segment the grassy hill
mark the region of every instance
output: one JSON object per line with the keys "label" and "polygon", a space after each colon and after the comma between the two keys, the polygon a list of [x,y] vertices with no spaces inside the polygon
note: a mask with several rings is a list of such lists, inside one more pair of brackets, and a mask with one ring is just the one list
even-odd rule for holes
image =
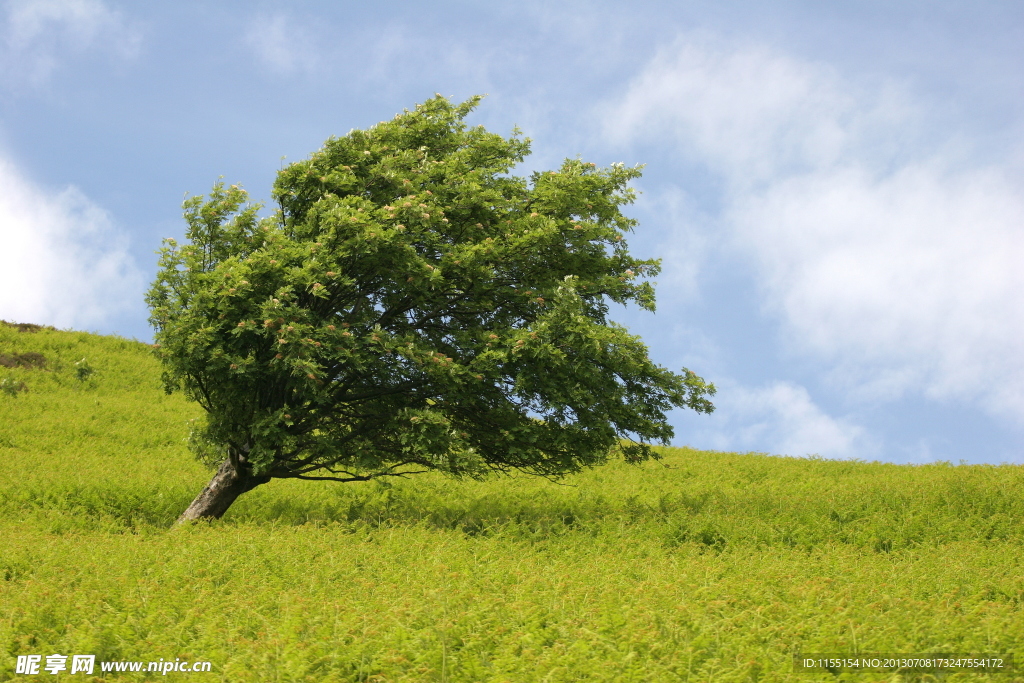
{"label": "grassy hill", "polygon": [[[220,522],[173,530],[169,526],[211,476],[185,449],[186,424],[199,410],[159,388],[159,369],[144,343],[30,326],[0,325],[0,649],[0,680],[416,681],[725,681],[901,680],[891,673],[794,672],[793,654],[1014,653],[1024,669],[1024,468],[1017,466],[910,466],[666,449],[663,461],[638,467],[615,464],[555,483],[524,477],[462,483],[430,475],[392,483],[273,482],[243,496]],[[212,673],[140,673],[16,675],[17,655],[95,654],[97,661],[209,660]],[[988,674],[958,673],[945,680],[992,680]],[[1000,681],[1024,680],[1019,672],[997,676]]]}

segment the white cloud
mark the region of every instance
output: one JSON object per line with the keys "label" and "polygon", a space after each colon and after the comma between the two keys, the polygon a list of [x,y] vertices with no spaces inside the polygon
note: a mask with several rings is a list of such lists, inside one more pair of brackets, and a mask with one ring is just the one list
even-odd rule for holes
{"label": "white cloud", "polygon": [[[700,293],[699,281],[711,246],[709,236],[709,216],[698,208],[689,196],[678,187],[670,187],[654,191],[642,190],[645,196],[644,211],[660,222],[667,224],[669,229],[662,235],[663,242],[656,247],[656,258],[662,259],[662,272],[657,278],[659,290],[663,287],[671,292],[672,299],[676,304],[697,298]],[[641,218],[639,223],[644,226],[648,221]]]}
{"label": "white cloud", "polygon": [[910,106],[894,87],[884,85],[866,97],[863,86],[846,82],[827,64],[800,62],[762,46],[726,46],[707,36],[697,36],[661,51],[630,85],[624,97],[606,111],[606,134],[619,140],[653,136],[671,140],[688,153],[745,190],[779,176],[841,163],[859,143],[885,144],[889,126],[898,126],[911,115]]}
{"label": "white cloud", "polygon": [[142,298],[142,277],[128,253],[124,235],[115,229],[105,211],[93,203],[77,188],[69,187],[58,193],[50,193],[30,183],[6,160],[0,159],[0,241],[4,246],[0,253],[0,319],[86,329],[106,321],[121,311],[139,306]]}
{"label": "white cloud", "polygon": [[720,383],[715,413],[694,423],[694,428],[688,430],[688,436],[716,450],[743,451],[755,450],[795,456],[818,455],[828,458],[854,458],[869,459],[877,456],[879,449],[868,437],[864,428],[850,419],[830,416],[814,402],[804,387],[788,382],[775,382],[761,388],[749,388],[728,381]]}
{"label": "white cloud", "polygon": [[759,263],[768,306],[786,322],[791,345],[830,361],[839,377],[858,385],[865,397],[889,397],[915,389],[933,398],[981,399],[990,410],[1024,419],[1024,252],[1024,198],[1008,179],[993,168],[948,173],[937,164],[923,163],[903,167],[887,177],[877,177],[856,168],[809,175],[780,182],[762,194],[738,201],[733,216],[738,237]]}
{"label": "white cloud", "polygon": [[716,239],[749,258],[762,291],[765,310],[778,317],[790,348],[818,359],[832,378],[863,399],[894,398],[909,391],[935,399],[976,402],[987,410],[1024,424],[1024,186],[1011,169],[1021,160],[1008,159],[1004,166],[971,161],[966,134],[930,129],[925,108],[894,84],[855,82],[826,65],[802,61],[762,46],[727,45],[706,36],[685,40],[658,55],[632,83],[624,97],[606,112],[607,132],[622,141],[670,139],[686,155],[719,175],[725,189]]}
{"label": "white cloud", "polygon": [[265,66],[278,74],[287,75],[298,72],[315,70],[318,63],[315,41],[311,33],[289,16],[282,14],[276,14],[272,16],[258,16],[251,21],[244,40]]}
{"label": "white cloud", "polygon": [[3,51],[0,55],[0,66],[8,83],[39,85],[48,79],[54,70],[72,53],[80,53],[93,48],[112,53],[120,59],[132,59],[138,52],[141,40],[139,31],[122,17],[120,13],[107,7],[101,0],[9,0],[6,4],[6,13],[2,25]]}

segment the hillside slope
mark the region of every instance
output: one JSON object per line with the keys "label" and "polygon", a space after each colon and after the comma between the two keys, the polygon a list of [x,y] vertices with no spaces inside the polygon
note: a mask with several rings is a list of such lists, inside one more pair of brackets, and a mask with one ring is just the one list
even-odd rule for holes
{"label": "hillside slope", "polygon": [[[245,495],[220,522],[171,531],[170,524],[210,477],[185,449],[186,423],[200,411],[160,388],[158,367],[145,344],[83,333],[0,325],[0,510],[0,650],[0,680],[13,679],[17,654],[95,654],[98,661],[198,659],[213,663],[203,680],[692,681],[838,680],[831,673],[794,673],[794,653],[1014,653],[1024,662],[1024,468],[1017,466],[906,466],[666,449],[663,461],[639,467],[614,464],[556,483],[525,477],[459,482],[429,475],[389,484],[274,482]],[[984,674],[962,673],[948,680],[988,680]],[[120,680],[152,680],[144,674],[123,673]]]}

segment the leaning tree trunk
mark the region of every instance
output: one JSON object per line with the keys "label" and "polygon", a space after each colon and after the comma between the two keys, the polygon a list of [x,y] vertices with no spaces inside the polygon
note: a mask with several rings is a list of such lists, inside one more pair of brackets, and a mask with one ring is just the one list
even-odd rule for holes
{"label": "leaning tree trunk", "polygon": [[244,465],[237,464],[229,457],[223,462],[214,476],[204,489],[176,521],[175,525],[202,519],[219,519],[239,496],[271,480],[270,476],[254,476],[245,471]]}

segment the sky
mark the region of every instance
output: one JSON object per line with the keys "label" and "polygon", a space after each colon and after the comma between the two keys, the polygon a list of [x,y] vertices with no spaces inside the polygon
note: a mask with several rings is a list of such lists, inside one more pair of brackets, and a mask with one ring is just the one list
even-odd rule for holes
{"label": "sky", "polygon": [[265,200],[278,169],[315,151],[327,137],[372,125],[439,93],[457,101],[487,95],[469,121],[507,136],[516,125],[532,140],[533,153],[517,172],[557,167],[564,158],[646,165],[630,215],[640,222],[629,243],[634,256],[662,258],[657,313],[618,308],[613,317],[644,338],[656,362],[674,370],[686,366],[718,386],[714,415],[672,412],[676,444],[708,449],[904,463],[1024,463],[1024,4],[1017,2],[872,1],[460,2],[120,2],[113,0],[8,0],[0,5],[0,318],[152,340],[143,296],[154,275],[160,241],[184,234],[180,204],[186,195],[205,193],[220,176]]}

